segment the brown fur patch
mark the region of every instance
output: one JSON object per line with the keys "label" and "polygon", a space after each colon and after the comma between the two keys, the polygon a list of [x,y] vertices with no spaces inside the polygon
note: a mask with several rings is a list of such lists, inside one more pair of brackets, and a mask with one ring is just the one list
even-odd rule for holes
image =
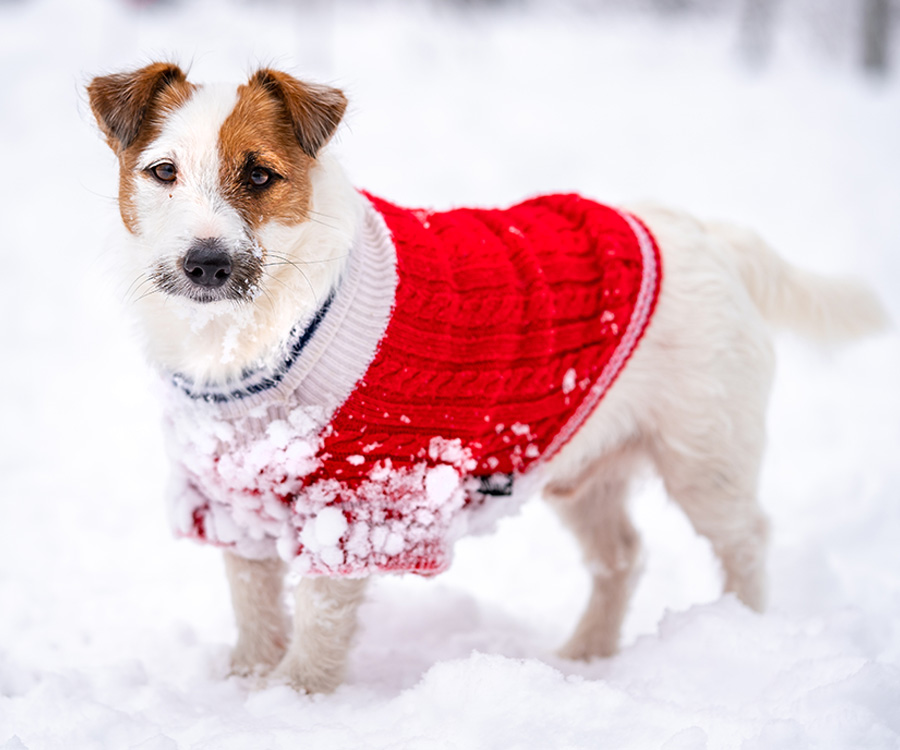
{"label": "brown fur patch", "polygon": [[[254,229],[267,221],[274,220],[290,225],[306,221],[311,193],[309,170],[315,161],[300,148],[282,104],[261,86],[252,83],[239,87],[237,104],[222,125],[219,134],[220,171],[219,178],[223,196],[239,213],[248,226]],[[260,188],[253,186],[250,180],[252,169],[261,167],[272,173],[269,184]]]}
{"label": "brown fur patch", "polygon": [[[340,90],[305,83],[278,71],[260,70],[238,92],[237,104],[220,129],[220,183],[227,200],[237,209],[246,223],[254,229],[266,221],[273,220],[290,225],[307,220],[311,190],[309,171],[319,150],[330,138],[340,121],[346,106],[346,99]],[[267,170],[273,175],[265,186],[254,186],[250,178],[255,167]]]}
{"label": "brown fur patch", "polygon": [[178,66],[170,63],[154,63],[136,71],[95,78],[87,88],[92,109],[109,145],[118,155],[120,166],[119,197],[120,214],[127,229],[133,233],[136,229],[134,194],[135,180],[143,178],[137,171],[137,159],[144,148],[158,136],[166,117],[189,99],[196,87],[187,81],[185,75]]}
{"label": "brown fur patch", "polygon": [[260,69],[250,80],[251,85],[262,86],[273,96],[283,104],[290,120],[296,137],[302,149],[311,157],[315,157],[320,149],[327,143],[337,128],[346,110],[347,100],[342,91],[331,87],[300,81],[285,73],[269,69]]}

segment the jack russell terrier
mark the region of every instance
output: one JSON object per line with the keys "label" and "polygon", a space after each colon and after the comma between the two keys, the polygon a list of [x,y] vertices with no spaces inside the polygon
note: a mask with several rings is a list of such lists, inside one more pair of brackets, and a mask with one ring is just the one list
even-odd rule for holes
{"label": "jack russell terrier", "polygon": [[[575,195],[543,195],[504,210],[409,210],[353,188],[325,147],[344,116],[344,93],[263,68],[241,86],[196,85],[174,64],[156,63],[132,72],[96,77],[88,87],[92,110],[119,163],[119,208],[129,238],[122,252],[141,295],[134,302],[151,361],[163,376],[166,425],[173,469],[169,509],[175,533],[224,548],[239,636],[232,657],[233,673],[265,675],[308,692],[332,691],[340,682],[367,576],[385,572],[439,573],[449,565],[454,539],[486,529],[528,497],[543,492],[576,536],[593,579],[590,603],[562,655],[581,660],[613,654],[636,571],[639,541],[625,507],[629,481],[644,463],[656,467],[670,496],[711,544],[724,570],[724,588],[755,610],[764,605],[767,523],[756,497],[773,360],[768,321],[825,340],[847,340],[880,328],[883,310],[866,289],[850,281],[821,278],[783,262],[751,232],[651,206],[625,212]],[[291,628],[281,599],[287,568],[301,575]]]}

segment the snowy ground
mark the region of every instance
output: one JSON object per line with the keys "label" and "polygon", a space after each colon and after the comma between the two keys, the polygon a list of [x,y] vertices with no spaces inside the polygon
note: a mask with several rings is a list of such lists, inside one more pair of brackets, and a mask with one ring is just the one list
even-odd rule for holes
{"label": "snowy ground", "polygon": [[427,13],[414,2],[377,7],[320,3],[305,15],[290,4],[200,2],[139,12],[108,0],[0,3],[0,265],[5,275],[0,302],[0,415],[0,749],[140,748],[144,750],[270,748],[667,748],[900,748],[900,342],[894,333],[830,354],[782,337],[761,500],[774,521],[771,609],[760,617],[723,598],[708,549],[650,481],[634,500],[646,545],[646,570],[627,621],[621,655],[585,666],[552,656],[578,617],[588,586],[571,543],[547,509],[536,502],[490,537],[460,543],[455,567],[437,580],[385,579],[370,593],[347,684],[332,696],[308,698],[279,687],[257,691],[225,674],[234,629],[218,554],[168,536],[162,498],[165,472],[150,379],[123,314],[124,286],[107,270],[115,253],[105,240],[114,221],[114,160],[95,133],[81,88],[91,76],[168,54],[192,66],[195,79],[241,78],[262,61],[344,86],[353,104],[337,145],[358,184],[401,202],[439,206],[507,203],[539,191],[578,189],[610,203],[654,196],[706,216],[737,218],[754,225],[791,259],[825,272],[851,269],[874,284],[900,321],[900,84],[868,81],[803,47],[787,30],[770,69],[750,72],[735,62],[733,29],[725,21],[664,25],[632,17]]}

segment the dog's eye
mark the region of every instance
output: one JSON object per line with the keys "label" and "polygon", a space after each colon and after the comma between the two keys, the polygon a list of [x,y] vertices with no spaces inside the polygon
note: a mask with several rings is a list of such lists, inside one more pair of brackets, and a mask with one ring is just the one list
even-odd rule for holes
{"label": "dog's eye", "polygon": [[254,167],[249,174],[249,181],[252,186],[257,187],[262,187],[270,183],[273,175],[271,171],[262,167]]}
{"label": "dog's eye", "polygon": [[174,164],[167,162],[163,162],[154,166],[149,169],[150,173],[159,181],[165,183],[172,183],[176,178],[176,169]]}

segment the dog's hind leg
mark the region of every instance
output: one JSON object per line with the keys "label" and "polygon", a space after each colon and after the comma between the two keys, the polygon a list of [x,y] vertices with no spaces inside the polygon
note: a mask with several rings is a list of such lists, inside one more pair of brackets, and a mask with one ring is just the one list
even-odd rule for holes
{"label": "dog's hind leg", "polygon": [[761,460],[762,439],[745,441],[740,446],[720,435],[710,435],[705,452],[685,451],[683,446],[659,444],[654,451],[656,462],[670,497],[680,505],[698,533],[708,538],[724,572],[724,590],[735,594],[746,605],[757,611],[764,609],[766,593],[766,559],[768,535],[768,522],[757,501],[757,477]]}
{"label": "dog's hind leg", "polygon": [[281,660],[287,645],[287,620],[282,596],[283,588],[284,564],[279,560],[248,560],[226,551],[225,563],[238,630],[238,640],[231,657],[231,669],[234,674],[245,675],[266,673]]}
{"label": "dog's hind leg", "polygon": [[271,675],[274,680],[287,682],[298,691],[310,693],[330,693],[341,683],[352,638],[356,629],[357,609],[363,598],[367,579],[332,578],[309,578],[301,580],[296,589],[293,633],[290,647],[281,662]]}
{"label": "dog's hind leg", "polygon": [[628,485],[638,454],[630,449],[625,449],[599,459],[571,483],[552,482],[545,490],[544,495],[579,541],[592,583],[590,597],[585,611],[570,640],[560,649],[559,654],[565,658],[586,660],[595,657],[608,657],[617,651],[620,631],[637,572],[640,544],[638,535],[628,516],[626,505]]}

